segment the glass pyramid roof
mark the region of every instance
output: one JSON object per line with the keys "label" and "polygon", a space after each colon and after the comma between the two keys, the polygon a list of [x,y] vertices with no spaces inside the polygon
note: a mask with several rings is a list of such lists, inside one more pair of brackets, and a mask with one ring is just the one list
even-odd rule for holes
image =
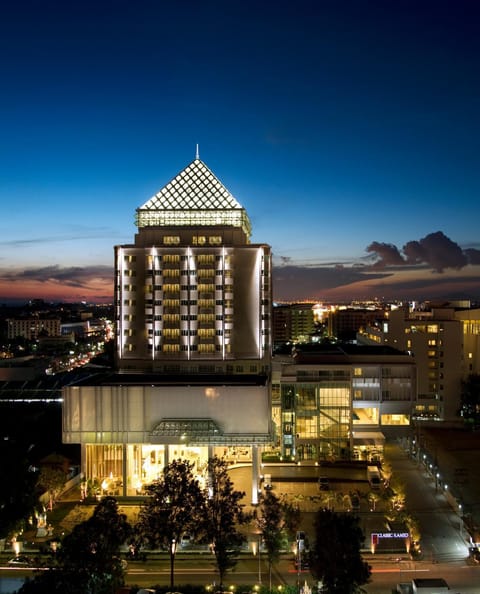
{"label": "glass pyramid roof", "polygon": [[242,227],[249,238],[251,233],[251,223],[245,210],[201,160],[197,158],[158,192],[136,210],[136,223],[138,227],[163,226],[207,226],[216,225]]}

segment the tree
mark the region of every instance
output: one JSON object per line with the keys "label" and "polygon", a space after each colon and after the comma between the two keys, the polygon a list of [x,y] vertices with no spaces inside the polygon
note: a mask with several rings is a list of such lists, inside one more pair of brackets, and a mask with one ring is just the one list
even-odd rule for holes
{"label": "tree", "polygon": [[154,547],[162,547],[168,550],[170,555],[170,589],[174,589],[174,567],[176,548],[183,533],[188,532],[194,535],[198,533],[199,517],[203,504],[203,494],[199,485],[193,474],[193,464],[185,460],[179,459],[164,467],[161,478],[146,487],[148,498],[141,508],[139,514],[137,528],[142,538]]}
{"label": "tree", "polygon": [[40,469],[40,473],[38,479],[38,485],[46,491],[49,495],[49,509],[52,510],[54,502],[59,492],[61,491],[65,484],[66,476],[65,472],[61,468],[52,466],[44,466]]}
{"label": "tree", "polygon": [[19,594],[67,593],[71,594],[114,594],[120,586],[124,585],[124,570],[120,557],[120,546],[131,536],[132,528],[124,514],[119,513],[116,498],[106,497],[98,503],[91,518],[75,526],[71,533],[64,537],[56,555],[56,567],[39,573],[19,590]]}
{"label": "tree", "polygon": [[406,497],[405,484],[395,476],[394,476],[390,482],[388,489],[386,489],[385,493],[385,497],[390,505],[390,509],[386,511],[389,512],[391,517],[395,517],[400,512],[404,509]]}
{"label": "tree", "polygon": [[310,552],[310,566],[312,575],[323,584],[324,589],[330,594],[354,594],[361,591],[360,586],[368,582],[371,572],[370,567],[362,558],[360,552],[364,537],[359,525],[359,517],[348,514],[340,514],[327,510],[319,510],[316,515],[314,523],[315,533],[315,540],[314,545]]}
{"label": "tree", "polygon": [[21,530],[30,517],[34,517],[35,509],[39,507],[37,487],[38,472],[30,463],[28,457],[28,448],[9,439],[1,439],[0,444],[0,476],[4,478],[0,492],[0,537],[7,537],[11,534]]}
{"label": "tree", "polygon": [[297,504],[293,504],[283,497],[281,501],[283,515],[284,521],[285,529],[289,538],[293,539],[297,531],[300,526],[301,520],[301,512],[300,508]]}
{"label": "tree", "polygon": [[370,510],[375,512],[377,503],[381,500],[381,496],[378,492],[372,491],[370,491],[367,496],[368,501],[370,505]]}
{"label": "tree", "polygon": [[251,515],[245,514],[240,503],[246,493],[235,490],[228,473],[228,463],[216,456],[208,460],[207,468],[208,476],[208,491],[204,500],[203,519],[202,528],[205,536],[211,544],[215,558],[221,587],[227,571],[236,565],[235,557],[239,547],[246,540],[244,535],[238,530],[238,526],[246,523],[251,520]]}
{"label": "tree", "polygon": [[268,490],[260,496],[259,504],[256,521],[262,537],[265,546],[269,572],[269,582],[271,591],[271,584],[272,566],[279,560],[285,523],[282,504],[277,496],[270,490]]}
{"label": "tree", "polygon": [[59,560],[65,572],[73,574],[80,574],[85,580],[86,591],[95,594],[107,594],[114,593],[118,587],[124,585],[124,572],[120,558],[120,546],[131,536],[132,528],[128,522],[125,514],[119,513],[116,499],[112,497],[105,497],[97,505],[91,518],[75,527],[71,533],[65,537],[58,553]]}
{"label": "tree", "polygon": [[393,471],[390,463],[386,461],[382,462],[381,470],[383,481],[385,486],[388,487],[393,474]]}

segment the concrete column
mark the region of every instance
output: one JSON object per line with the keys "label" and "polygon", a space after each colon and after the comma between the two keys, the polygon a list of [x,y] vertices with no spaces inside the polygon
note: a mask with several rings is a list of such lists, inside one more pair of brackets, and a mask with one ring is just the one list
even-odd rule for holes
{"label": "concrete column", "polygon": [[259,469],[260,465],[259,462],[260,458],[259,454],[258,445],[252,445],[252,505],[257,505],[258,503],[259,488],[260,480],[260,474]]}
{"label": "concrete column", "polygon": [[127,470],[127,444],[124,443],[122,447],[122,484],[123,482],[122,491],[122,496],[125,497],[127,496],[127,475],[128,471]]}
{"label": "concrete column", "polygon": [[86,444],[81,444],[81,462],[80,471],[83,475],[85,477],[88,479],[94,478],[93,477],[89,475],[89,470],[87,464],[87,448]]}
{"label": "concrete column", "polygon": [[169,463],[170,459],[169,453],[170,455],[170,446],[165,444],[164,447],[164,457],[163,464],[165,468]]}

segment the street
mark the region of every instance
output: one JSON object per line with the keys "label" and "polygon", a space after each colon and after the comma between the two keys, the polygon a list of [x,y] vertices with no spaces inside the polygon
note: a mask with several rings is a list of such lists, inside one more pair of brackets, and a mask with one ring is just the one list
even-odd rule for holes
{"label": "street", "polygon": [[417,519],[420,527],[423,560],[414,562],[405,557],[398,561],[387,559],[379,559],[367,558],[373,569],[372,582],[365,588],[369,594],[389,592],[399,581],[409,581],[415,577],[441,577],[445,579],[453,592],[468,593],[478,593],[480,589],[480,567],[470,565],[468,561],[468,546],[459,516],[453,511],[441,490],[423,465],[410,457],[398,444],[387,444],[385,452],[386,460],[392,465],[393,474],[405,485],[407,509]]}
{"label": "street", "polygon": [[[391,594],[397,583],[409,581],[416,577],[443,577],[450,586],[453,594],[458,592],[462,594],[477,594],[480,590],[480,565],[470,566],[462,562],[448,562],[432,563],[428,561],[414,562],[406,558],[397,560],[393,557],[374,558],[370,556],[366,559],[372,565],[372,580],[364,589],[369,594]],[[175,567],[175,578],[176,590],[180,591],[183,584],[195,583],[201,585],[218,584],[218,576],[215,570],[212,558],[207,555],[186,554],[177,556]],[[142,587],[151,587],[157,585],[168,585],[170,581],[170,571],[169,562],[166,556],[161,559],[153,558],[146,563],[129,563],[126,574],[126,584]],[[242,584],[262,584],[268,586],[270,582],[267,565],[264,558],[259,558],[249,554],[240,555],[239,561],[235,569],[227,574],[225,582],[226,587]],[[306,580],[311,587],[314,581],[309,571],[296,572],[290,555],[285,555],[272,571],[271,589],[279,591],[279,586],[304,584]],[[1,587],[2,582],[14,578],[22,578],[32,574],[32,570],[0,567],[0,592],[5,591]]]}

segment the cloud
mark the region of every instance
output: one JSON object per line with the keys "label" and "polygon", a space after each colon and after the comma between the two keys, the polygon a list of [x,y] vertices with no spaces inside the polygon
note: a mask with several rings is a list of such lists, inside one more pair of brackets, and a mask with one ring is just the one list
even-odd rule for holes
{"label": "cloud", "polygon": [[285,258],[279,258],[273,269],[273,289],[274,299],[281,301],[292,301],[306,299],[331,300],[342,300],[380,298],[397,299],[460,298],[478,299],[480,292],[480,277],[477,266],[480,265],[480,250],[476,248],[463,249],[441,232],[432,233],[417,241],[407,242],[401,250],[393,244],[374,241],[367,248],[368,256],[361,263],[352,261],[349,265],[333,262],[314,265],[294,263]]}
{"label": "cloud", "polygon": [[375,282],[369,283],[369,290],[371,294],[393,299],[416,299],[420,300],[431,299],[444,299],[448,300],[465,299],[476,299],[480,294],[480,275],[472,276],[460,274],[456,276],[444,274],[442,275],[433,275],[429,277],[422,275],[422,278],[404,279],[400,277],[393,282],[384,284]]}
{"label": "cloud", "polygon": [[[295,270],[291,271],[289,282],[284,284],[274,283],[274,296],[279,301],[291,301],[305,299],[333,302],[338,301],[347,302],[355,299],[362,300],[372,299],[413,300],[444,299],[464,299],[477,300],[480,295],[480,272],[479,267],[470,267],[464,271],[455,271],[438,274],[433,271],[429,272],[424,266],[411,267],[404,265],[380,274],[378,270],[366,271],[355,276],[344,276],[336,277],[334,273],[329,275],[319,274],[315,276],[317,284],[308,286],[308,292],[302,293],[303,272],[299,271],[295,278]],[[341,282],[347,280],[347,284]]]}
{"label": "cloud", "polygon": [[[294,263],[290,257],[277,257],[273,270],[273,297],[278,301],[325,300],[349,300],[384,296],[398,299],[442,296],[451,296],[477,298],[480,294],[480,275],[476,266],[480,265],[480,250],[475,248],[462,249],[442,233],[437,231],[417,241],[410,241],[400,250],[393,244],[374,242],[368,246],[368,261],[345,264],[333,261],[307,265]],[[104,265],[72,266],[51,265],[38,267],[0,269],[0,300],[17,296],[29,298],[37,297],[59,301],[90,300],[101,302],[111,302],[113,296],[114,274],[113,266]],[[434,273],[442,272],[445,274],[428,274],[429,270]],[[372,257],[377,260],[371,264]]]}
{"label": "cloud", "polygon": [[366,248],[367,252],[376,254],[379,258],[379,260],[375,262],[373,266],[378,268],[392,265],[396,266],[405,264],[405,261],[401,255],[397,247],[392,244],[374,242]]}
{"label": "cloud", "polygon": [[70,233],[63,235],[55,235],[6,239],[0,240],[0,246],[9,247],[31,246],[63,242],[69,242],[99,239],[104,239],[107,237],[116,237],[120,235],[113,229],[106,227],[88,228],[84,228],[80,226],[73,226]]}
{"label": "cloud", "polygon": [[101,265],[82,267],[61,267],[56,265],[51,266],[14,271],[6,270],[0,270],[0,283],[20,283],[29,281],[37,282],[42,284],[51,283],[72,287],[88,289],[95,283],[101,282],[102,284],[107,282],[113,284],[113,267]]}
{"label": "cloud", "polygon": [[480,263],[480,250],[472,249],[463,251],[461,247],[450,239],[443,232],[439,231],[430,234],[419,240],[413,240],[406,243],[401,251],[393,244],[374,242],[367,246],[366,251],[373,254],[378,258],[373,264],[374,269],[389,266],[422,265],[428,265],[435,271],[441,273],[448,269],[460,270],[468,264]]}
{"label": "cloud", "polygon": [[328,267],[306,267],[290,265],[273,267],[273,290],[274,298],[287,301],[301,300],[308,298],[316,299],[329,290],[344,287],[370,279],[383,279],[390,276],[389,272],[372,273],[362,269],[342,266]]}
{"label": "cloud", "polygon": [[436,272],[443,272],[445,268],[460,269],[468,264],[468,260],[459,245],[451,240],[440,231],[428,235],[419,241],[409,241],[403,248],[408,263],[428,263]]}

